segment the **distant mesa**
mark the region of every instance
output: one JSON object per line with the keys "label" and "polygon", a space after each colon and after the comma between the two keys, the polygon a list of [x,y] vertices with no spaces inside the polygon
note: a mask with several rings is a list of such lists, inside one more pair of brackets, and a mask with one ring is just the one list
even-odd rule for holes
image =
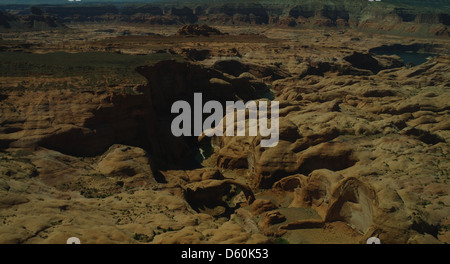
{"label": "distant mesa", "polygon": [[26,15],[15,15],[0,11],[0,31],[12,31],[35,30],[45,30],[53,28],[66,27],[59,22],[58,22],[56,18],[45,13],[40,9],[36,7],[31,7],[30,13]]}
{"label": "distant mesa", "polygon": [[225,35],[217,29],[209,26],[205,24],[199,26],[198,24],[192,24],[184,26],[178,30],[177,35],[184,36],[207,36],[207,37],[211,35]]}
{"label": "distant mesa", "polygon": [[[330,1],[321,0],[307,1],[295,0],[288,4],[281,1],[226,1],[202,1],[195,1],[191,0],[168,3],[157,1],[147,4],[139,3],[119,4],[120,1],[106,1],[102,3],[88,3],[84,1],[75,5],[71,4],[61,4],[56,0],[54,4],[35,4],[31,12],[26,5],[4,5],[1,10],[13,10],[14,17],[36,16],[40,18],[45,17],[52,17],[63,23],[82,22],[118,21],[129,23],[140,23],[152,25],[182,25],[199,24],[236,26],[243,25],[273,25],[281,27],[312,28],[356,28],[363,31],[372,31],[387,32],[391,34],[410,35],[425,37],[449,37],[450,15],[448,0],[403,0],[379,1],[376,5],[366,0]],[[15,28],[14,24],[0,15],[0,29],[11,27]],[[32,21],[33,29],[46,29],[45,25],[38,21],[37,26],[33,26],[36,18]]]}
{"label": "distant mesa", "polygon": [[12,16],[4,13],[1,10],[0,13],[0,28],[4,28],[7,29],[11,28],[11,26],[9,22],[12,20]]}

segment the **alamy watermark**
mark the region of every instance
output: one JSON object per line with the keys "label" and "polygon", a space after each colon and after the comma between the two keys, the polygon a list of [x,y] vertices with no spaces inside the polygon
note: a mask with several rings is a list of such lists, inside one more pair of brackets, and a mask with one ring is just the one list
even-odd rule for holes
{"label": "alamy watermark", "polygon": [[[226,101],[225,108],[220,102],[212,100],[202,104],[202,93],[194,93],[194,101],[193,112],[190,104],[186,101],[181,100],[174,102],[171,108],[171,113],[180,114],[173,119],[171,126],[172,134],[177,137],[184,136],[200,136],[204,134],[209,137],[216,136],[223,136],[225,126],[225,136],[246,136],[246,127],[248,127],[248,136],[258,136],[258,131],[262,138],[261,143],[261,147],[273,147],[277,145],[279,140],[279,101],[249,101],[245,103],[242,101]],[[203,122],[203,114],[210,114]],[[235,119],[235,113],[237,118]],[[192,121],[192,115],[194,120]]]}

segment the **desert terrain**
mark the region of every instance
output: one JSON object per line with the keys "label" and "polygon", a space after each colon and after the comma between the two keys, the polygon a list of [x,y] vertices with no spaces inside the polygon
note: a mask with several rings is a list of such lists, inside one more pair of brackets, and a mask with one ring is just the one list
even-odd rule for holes
{"label": "desert terrain", "polygon": [[[4,6],[0,12],[0,243],[65,243],[69,237],[78,237],[83,244],[106,243],[156,243],[171,244],[232,243],[322,244],[365,243],[369,237],[378,237],[382,243],[395,244],[450,243],[450,53],[449,16],[445,8],[420,8],[421,1],[411,1],[417,5],[393,7],[377,2],[355,1],[331,7],[320,1],[311,1],[306,6],[290,0],[289,4],[218,4],[210,6],[193,2],[186,6],[157,5],[92,7],[75,6]],[[180,98],[191,103],[194,92],[202,92],[204,101],[271,100],[280,102],[279,144],[267,149],[261,146],[262,136],[174,137],[170,130],[173,117],[169,107]],[[448,8],[448,1],[437,4]]]}

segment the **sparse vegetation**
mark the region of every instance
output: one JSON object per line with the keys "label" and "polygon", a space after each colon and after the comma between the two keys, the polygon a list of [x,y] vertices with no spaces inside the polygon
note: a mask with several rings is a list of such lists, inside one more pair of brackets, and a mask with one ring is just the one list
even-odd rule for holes
{"label": "sparse vegetation", "polygon": [[131,55],[103,52],[94,52],[72,53],[59,52],[43,54],[36,54],[12,52],[2,52],[0,55],[0,78],[7,77],[46,78],[45,82],[34,83],[33,79],[23,80],[15,84],[3,85],[2,89],[21,90],[29,89],[33,90],[58,89],[64,90],[69,89],[90,90],[94,89],[102,91],[117,85],[125,85],[124,93],[135,93],[131,87],[146,84],[146,79],[134,70],[137,66],[146,65],[152,65],[162,60],[172,59],[177,60],[183,60],[182,56],[165,53],[160,53],[145,55]]}
{"label": "sparse vegetation", "polygon": [[173,231],[175,230],[171,227],[166,228],[159,226],[158,225],[157,229],[164,233],[167,232]]}
{"label": "sparse vegetation", "polygon": [[280,237],[279,237],[275,239],[274,243],[277,244],[290,244],[288,240],[284,238]]}
{"label": "sparse vegetation", "polygon": [[49,223],[53,226],[54,226],[62,224],[62,221],[64,220],[59,220]]}
{"label": "sparse vegetation", "polygon": [[428,205],[432,204],[432,202],[428,200],[424,199],[422,200],[421,200],[419,204],[423,206],[424,208]]}
{"label": "sparse vegetation", "polygon": [[80,194],[87,198],[105,198],[111,195],[112,194],[102,192],[96,188],[86,188],[82,190],[81,189]]}
{"label": "sparse vegetation", "polygon": [[134,239],[141,242],[149,242],[153,241],[153,237],[149,237],[148,235],[139,233],[135,233],[133,237],[133,239]]}

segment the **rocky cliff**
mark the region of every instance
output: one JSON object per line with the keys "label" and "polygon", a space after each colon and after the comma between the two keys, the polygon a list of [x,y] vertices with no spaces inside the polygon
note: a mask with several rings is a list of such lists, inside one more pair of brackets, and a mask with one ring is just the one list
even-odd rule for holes
{"label": "rocky cliff", "polygon": [[5,12],[0,11],[0,32],[11,31],[17,31],[40,30],[46,30],[51,29],[64,28],[63,24],[57,21],[56,17],[45,14],[42,13],[39,9],[35,8],[30,14],[24,15],[12,15]]}
{"label": "rocky cliff", "polygon": [[[148,79],[148,85],[140,88],[140,94],[135,95],[86,92],[74,97],[74,93],[57,91],[43,92],[14,92],[5,96],[4,100],[19,100],[12,109],[3,109],[0,142],[2,149],[13,147],[31,147],[40,146],[56,150],[66,154],[78,156],[93,156],[101,154],[110,146],[115,143],[134,145],[147,149],[152,157],[163,168],[178,168],[194,166],[194,160],[188,159],[196,149],[194,138],[180,139],[171,135],[169,120],[174,119],[169,110],[176,100],[185,100],[193,104],[193,92],[202,92],[204,101],[215,100],[225,103],[226,100],[248,100],[258,98],[255,87],[248,79],[224,75],[218,71],[191,64],[171,61],[164,61],[149,67],[140,67],[136,70]],[[176,74],[177,78],[171,78],[172,74]]]}
{"label": "rocky cliff", "polygon": [[449,5],[442,1],[426,6],[420,1],[404,3],[400,1],[388,1],[374,2],[354,0],[340,2],[316,1],[292,1],[288,3],[270,2],[245,2],[228,1],[208,3],[187,2],[182,5],[167,3],[163,4],[119,5],[110,4],[106,5],[72,5],[44,6],[40,7],[45,13],[58,18],[60,22],[83,21],[123,21],[136,23],[159,24],[167,25],[196,23],[197,22],[220,25],[260,24],[269,24],[292,27],[354,27],[368,31],[379,31],[399,34],[449,37],[448,27],[450,24]]}

